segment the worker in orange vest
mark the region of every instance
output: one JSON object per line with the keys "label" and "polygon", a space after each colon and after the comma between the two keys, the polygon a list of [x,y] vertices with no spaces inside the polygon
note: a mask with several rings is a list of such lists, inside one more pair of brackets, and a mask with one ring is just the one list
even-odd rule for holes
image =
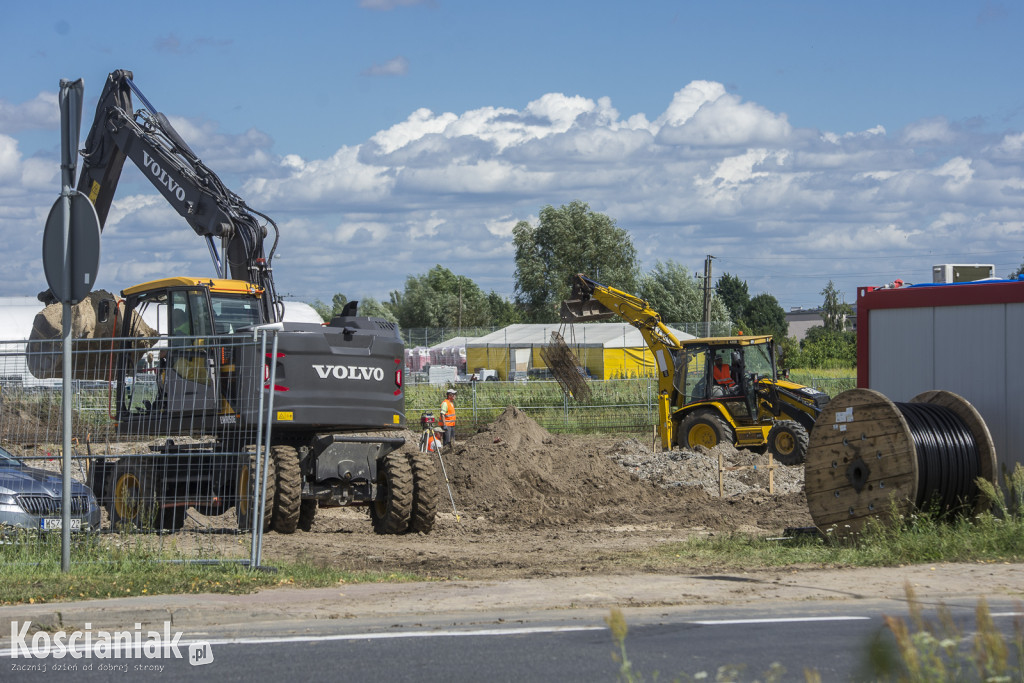
{"label": "worker in orange vest", "polygon": [[722,387],[726,393],[731,393],[736,386],[731,374],[731,367],[724,364],[721,356],[715,356],[713,372],[715,384]]}
{"label": "worker in orange vest", "polygon": [[443,445],[447,446],[453,443],[455,430],[456,419],[455,406],[456,390],[450,387],[446,393],[446,399],[441,403],[440,413],[443,429],[444,427],[444,438]]}

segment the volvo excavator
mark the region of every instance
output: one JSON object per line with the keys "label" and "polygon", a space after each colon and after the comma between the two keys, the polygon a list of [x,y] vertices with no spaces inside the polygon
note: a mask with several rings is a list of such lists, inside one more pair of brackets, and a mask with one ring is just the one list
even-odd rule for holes
{"label": "volvo excavator", "polygon": [[723,441],[739,448],[766,449],[783,465],[797,465],[803,462],[814,422],[830,398],[823,392],[777,377],[773,343],[770,336],[735,336],[679,340],[646,301],[628,293],[599,283],[581,274],[574,278],[571,298],[562,302],[560,317],[566,323],[602,320],[617,316],[638,328],[654,355],[659,383],[658,432],[662,448],[704,446],[710,448]]}
{"label": "volvo excavator", "polygon": [[[131,160],[184,220],[208,245],[216,277],[175,275],[124,289],[120,301],[104,300],[97,303],[97,319],[113,328],[109,345],[109,384],[116,388],[113,413],[120,434],[145,436],[163,444],[153,451],[95,460],[89,479],[114,526],[180,529],[190,506],[211,516],[235,507],[239,529],[257,525],[284,533],[310,528],[318,506],[367,505],[377,533],[430,532],[436,511],[437,480],[428,454],[401,452],[405,440],[396,434],[406,423],[403,383],[403,346],[395,323],[358,316],[354,301],[327,324],[283,322],[284,304],[275,289],[271,264],[279,236],[275,221],[250,207],[211,171],[134,83],[132,71],[118,70],[108,75],[83,151],[77,190],[91,198],[101,224],[105,225],[125,160]],[[254,448],[270,420],[266,505],[257,511]],[[276,357],[258,348],[253,331],[265,325],[277,328]],[[143,320],[155,321],[161,339],[153,340]],[[273,415],[264,413],[273,390]],[[133,110],[133,93],[142,106]]]}

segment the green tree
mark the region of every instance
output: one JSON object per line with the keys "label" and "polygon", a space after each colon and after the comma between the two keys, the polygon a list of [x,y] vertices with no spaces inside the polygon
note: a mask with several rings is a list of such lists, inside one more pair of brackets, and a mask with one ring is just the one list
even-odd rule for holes
{"label": "green tree", "polygon": [[[663,321],[667,323],[690,323],[703,321],[703,289],[700,281],[691,276],[687,268],[669,259],[666,263],[657,262],[654,268],[641,278],[637,295],[646,300],[652,308],[660,314]],[[718,296],[712,298],[710,313],[711,321],[729,321],[729,313]]]}
{"label": "green tree", "polygon": [[490,326],[502,327],[523,322],[522,314],[519,308],[511,301],[492,290],[487,298],[490,315]]}
{"label": "green tree", "polygon": [[[358,300],[357,315],[368,317],[378,317],[393,322],[397,322],[396,317],[387,304],[383,304],[372,297],[367,297]],[[328,307],[322,300],[316,298],[310,305],[325,322],[329,322],[334,317],[341,314],[348,300],[345,294],[337,293],[332,297],[332,306]]]}
{"label": "green tree", "polygon": [[488,325],[490,318],[489,299],[469,277],[456,275],[439,264],[424,275],[408,277],[403,292],[393,291],[386,307],[391,311],[402,328],[436,327],[455,328]]}
{"label": "green tree", "polygon": [[721,299],[732,321],[738,325],[742,322],[745,310],[750,301],[750,297],[747,283],[734,276],[724,272],[715,287],[717,297]]}
{"label": "green tree", "polygon": [[845,330],[846,324],[846,317],[853,312],[852,306],[840,301],[840,293],[836,288],[830,279],[825,289],[820,293],[824,298],[822,309],[822,317],[825,329],[833,331],[841,331]]}
{"label": "green tree", "polygon": [[379,301],[373,297],[363,297],[358,304],[358,315],[369,317],[375,317],[380,318],[397,323],[397,318],[387,305]]}
{"label": "green tree", "polygon": [[800,360],[800,367],[807,368],[833,368],[852,367],[856,366],[856,333],[851,331],[828,330],[823,326],[813,326],[807,330],[806,336],[801,343]]}
{"label": "green tree", "polygon": [[1024,262],[1022,262],[1020,266],[1014,271],[1007,276],[1007,279],[1016,279],[1023,275],[1024,275]]}
{"label": "green tree", "polygon": [[603,214],[592,212],[586,202],[574,201],[557,209],[549,204],[540,210],[538,226],[533,227],[526,221],[520,221],[512,231],[515,250],[515,298],[528,322],[556,322],[559,303],[568,297],[572,278],[580,272],[601,282],[630,292],[635,291],[638,273],[636,250],[627,231],[618,227],[614,220]]}
{"label": "green tree", "polygon": [[779,355],[778,360],[778,370],[786,370],[801,366],[801,352],[800,345],[795,336],[787,336],[782,339],[780,344],[777,345]]}
{"label": "green tree", "polygon": [[768,334],[773,336],[779,343],[788,336],[788,324],[785,318],[785,313],[774,296],[764,293],[751,298],[743,313],[743,320],[750,329],[743,331],[752,334]]}

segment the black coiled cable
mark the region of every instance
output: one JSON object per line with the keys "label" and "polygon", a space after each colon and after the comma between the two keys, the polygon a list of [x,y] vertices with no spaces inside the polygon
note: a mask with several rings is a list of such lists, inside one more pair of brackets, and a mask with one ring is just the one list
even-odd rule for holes
{"label": "black coiled cable", "polygon": [[948,408],[926,403],[895,403],[909,426],[915,447],[919,474],[916,503],[919,509],[933,502],[944,512],[976,499],[978,492],[975,481],[979,475],[979,462],[978,449],[973,433],[958,415]]}

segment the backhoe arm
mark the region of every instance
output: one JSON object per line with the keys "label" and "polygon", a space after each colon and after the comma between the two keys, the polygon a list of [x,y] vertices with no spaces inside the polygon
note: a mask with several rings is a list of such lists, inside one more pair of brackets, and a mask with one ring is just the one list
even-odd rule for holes
{"label": "backhoe arm", "polygon": [[[252,283],[262,289],[266,318],[270,322],[280,320],[283,309],[275,290],[270,265],[277,240],[277,227],[270,218],[249,208],[241,198],[226,187],[215,173],[204,165],[163,115],[152,106],[134,83],[131,71],[120,70],[110,73],[98,103],[94,120],[82,152],[83,162],[77,189],[91,198],[96,208],[102,230],[108,215],[125,159],[130,159],[196,233],[207,240],[218,277],[227,277]],[[264,243],[269,227],[275,231],[274,243],[269,255],[264,254]],[[132,112],[132,92],[137,95],[145,108]],[[220,238],[223,257],[219,254],[214,238]]]}
{"label": "backhoe arm", "polygon": [[659,314],[640,298],[617,289],[603,285],[580,274],[574,279],[571,299],[562,302],[561,317],[564,322],[580,322],[606,319],[617,316],[639,329],[646,342],[655,354],[661,377],[671,379],[674,372],[674,352],[682,346],[669,328],[664,325]]}
{"label": "backhoe arm", "polygon": [[561,317],[564,322],[580,322],[606,319],[617,316],[638,328],[655,357],[659,374],[658,430],[663,450],[671,450],[673,442],[673,425],[671,417],[671,408],[676,396],[676,390],[673,384],[676,370],[676,362],[685,363],[680,343],[668,327],[664,325],[659,314],[640,298],[617,289],[603,285],[578,273],[573,282],[572,298],[563,302],[561,308]]}

